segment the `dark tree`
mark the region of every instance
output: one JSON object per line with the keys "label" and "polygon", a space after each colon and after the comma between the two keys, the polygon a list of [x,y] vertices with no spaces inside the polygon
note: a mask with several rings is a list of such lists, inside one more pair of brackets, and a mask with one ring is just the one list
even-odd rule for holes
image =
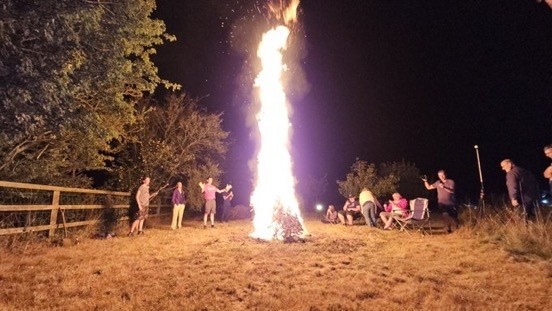
{"label": "dark tree", "polygon": [[155,52],[154,46],[176,38],[166,34],[164,22],[150,18],[156,4],[154,0],[85,1],[65,0],[5,0],[0,7],[0,128],[0,178],[19,181],[85,185],[90,181],[81,174],[85,171],[104,169],[113,146],[112,142],[124,136],[126,127],[135,121],[135,104],[144,94],[153,92],[159,84],[174,88],[179,87],[160,78],[150,58]]}

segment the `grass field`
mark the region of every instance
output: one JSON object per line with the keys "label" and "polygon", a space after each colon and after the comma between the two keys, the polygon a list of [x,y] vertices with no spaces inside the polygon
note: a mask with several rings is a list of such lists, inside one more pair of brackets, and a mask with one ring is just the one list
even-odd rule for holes
{"label": "grass field", "polygon": [[260,242],[250,238],[251,222],[243,220],[220,224],[215,228],[204,229],[198,220],[187,220],[183,228],[172,232],[165,224],[155,224],[142,236],[94,240],[83,240],[80,244],[66,247],[36,246],[15,249],[0,256],[0,310],[307,310],[550,310],[552,306],[552,261],[528,255],[515,255],[490,242],[483,242],[462,229],[449,235],[439,233],[427,235],[383,231],[362,226],[325,225],[314,219],[305,222],[311,234],[305,243]]}

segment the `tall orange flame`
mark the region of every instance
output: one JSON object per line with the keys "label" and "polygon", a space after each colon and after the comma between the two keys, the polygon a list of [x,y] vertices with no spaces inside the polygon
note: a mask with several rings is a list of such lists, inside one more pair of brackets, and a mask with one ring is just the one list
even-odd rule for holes
{"label": "tall orange flame", "polygon": [[280,0],[279,2],[273,2],[268,5],[271,12],[273,16],[274,16],[278,19],[283,21],[285,25],[289,25],[293,22],[297,22],[297,9],[299,5],[300,0],[293,0],[289,1],[290,3],[286,5],[284,0]]}
{"label": "tall orange flame", "polygon": [[[256,119],[261,139],[259,151],[257,155],[257,178],[255,188],[251,198],[251,203],[255,210],[254,223],[254,230],[251,234],[252,237],[268,240],[275,238],[283,238],[282,224],[276,221],[276,215],[285,214],[297,220],[300,226],[304,229],[295,192],[295,180],[292,174],[292,162],[289,149],[290,129],[289,111],[286,96],[281,79],[286,67],[283,61],[283,53],[286,49],[290,31],[286,26],[280,25],[268,31],[263,35],[256,54],[261,59],[262,69],[254,82],[259,91],[261,107]],[[289,7],[281,11],[281,16],[285,21],[292,17],[289,21],[295,20],[296,16],[295,11],[299,3],[298,0],[292,0],[293,14],[289,12]]]}

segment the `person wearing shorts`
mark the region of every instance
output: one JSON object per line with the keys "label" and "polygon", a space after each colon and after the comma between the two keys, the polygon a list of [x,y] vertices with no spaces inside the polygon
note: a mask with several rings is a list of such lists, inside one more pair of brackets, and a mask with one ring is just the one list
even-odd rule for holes
{"label": "person wearing shorts", "polygon": [[356,216],[361,215],[361,207],[359,203],[353,194],[350,194],[347,200],[344,205],[342,210],[338,212],[338,216],[341,223],[345,225],[353,225],[353,220]]}
{"label": "person wearing shorts", "polygon": [[134,216],[134,220],[131,226],[128,236],[133,236],[136,229],[138,229],[138,234],[143,234],[143,230],[144,222],[148,215],[149,201],[151,198],[149,191],[150,179],[149,177],[145,177],[142,184],[139,188],[136,194],[135,198],[138,206],[138,210]]}
{"label": "person wearing shorts", "polygon": [[210,176],[205,184],[201,182],[199,184],[201,188],[204,195],[205,201],[204,224],[204,228],[208,227],[207,226],[207,218],[210,217],[211,224],[211,228],[214,228],[214,218],[216,211],[216,193],[221,193],[228,190],[232,187],[228,184],[225,189],[221,190],[211,184],[213,180]]}

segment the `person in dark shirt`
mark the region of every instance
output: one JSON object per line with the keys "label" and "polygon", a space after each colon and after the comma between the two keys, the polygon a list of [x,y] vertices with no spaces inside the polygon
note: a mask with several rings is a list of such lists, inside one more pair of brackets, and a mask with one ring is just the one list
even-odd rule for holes
{"label": "person in dark shirt", "polygon": [[516,166],[514,162],[508,158],[500,162],[501,167],[506,173],[506,184],[508,191],[509,198],[511,201],[512,206],[517,207],[522,206],[524,217],[526,221],[534,221],[536,218],[535,209],[538,197],[538,187],[536,179],[532,173],[520,167]]}
{"label": "person in dark shirt", "polygon": [[173,210],[171,228],[172,230],[176,230],[177,228],[181,228],[182,224],[182,220],[186,202],[182,184],[181,182],[178,182],[176,187],[173,192],[172,198]]}
{"label": "person in dark shirt", "polygon": [[223,200],[223,204],[220,215],[220,221],[223,222],[227,222],[229,217],[229,213],[231,208],[231,200],[233,199],[234,195],[232,191],[233,190],[226,190],[222,192]]}
{"label": "person in dark shirt", "polygon": [[354,217],[361,214],[361,208],[359,202],[358,202],[353,194],[348,195],[348,199],[345,203],[342,210],[338,212],[338,216],[340,220],[340,222],[344,224],[345,225],[353,225],[353,221]]}
{"label": "person in dark shirt", "polygon": [[438,176],[439,180],[432,184],[429,184],[427,178],[422,179],[427,190],[437,190],[438,204],[442,212],[444,222],[447,228],[447,232],[452,233],[452,227],[458,228],[459,224],[458,213],[456,205],[455,192],[455,184],[454,180],[447,178],[445,170],[438,170]]}

